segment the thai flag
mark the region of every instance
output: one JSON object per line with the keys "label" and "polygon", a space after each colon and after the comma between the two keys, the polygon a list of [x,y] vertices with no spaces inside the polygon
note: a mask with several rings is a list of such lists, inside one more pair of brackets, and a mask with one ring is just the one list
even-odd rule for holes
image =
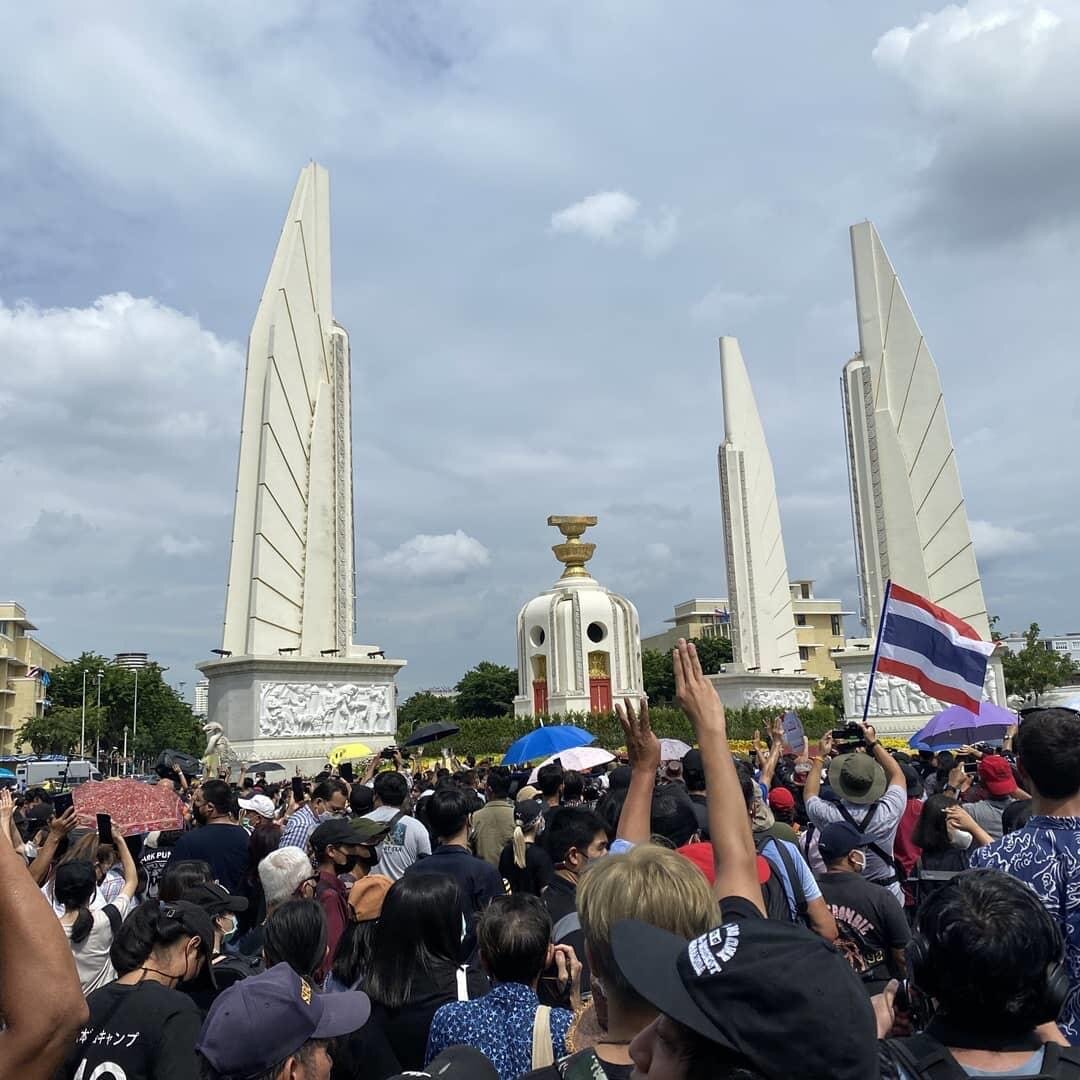
{"label": "thai flag", "polygon": [[889,581],[879,629],[873,671],[896,676],[916,684],[931,697],[964,707],[977,715],[982,697],[988,659],[996,648],[996,643],[983,641],[972,627],[943,608],[900,586]]}
{"label": "thai flag", "polygon": [[722,609],[714,609],[714,615],[720,624],[726,624],[730,623],[730,613]]}

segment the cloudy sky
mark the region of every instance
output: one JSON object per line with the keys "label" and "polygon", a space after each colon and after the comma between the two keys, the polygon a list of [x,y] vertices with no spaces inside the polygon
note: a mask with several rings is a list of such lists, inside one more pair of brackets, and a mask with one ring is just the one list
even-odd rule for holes
{"label": "cloudy sky", "polygon": [[791,575],[817,578],[819,594],[856,598],[839,395],[839,371],[856,347],[847,226],[868,216],[877,224],[940,367],[989,605],[1008,630],[1038,619],[1050,631],[1080,630],[1077,501],[1080,178],[1080,1],[973,0],[936,9],[894,0],[788,4],[781,20],[766,4],[597,0],[224,4],[181,5],[112,4],[79,10],[42,1],[8,10],[0,83],[0,455],[4,492],[0,592],[25,603],[46,642],[61,652],[147,650],[191,689],[195,666],[220,639],[247,333],[299,167],[314,157],[332,174],[335,316],[352,334],[359,637],[407,660],[403,690],[450,683],[481,658],[513,663],[516,609],[557,575],[548,513],[597,513],[595,575],[637,602],[646,633],[659,630],[675,601],[725,592],[715,455],[722,428],[716,336],[739,336],[773,450]]}

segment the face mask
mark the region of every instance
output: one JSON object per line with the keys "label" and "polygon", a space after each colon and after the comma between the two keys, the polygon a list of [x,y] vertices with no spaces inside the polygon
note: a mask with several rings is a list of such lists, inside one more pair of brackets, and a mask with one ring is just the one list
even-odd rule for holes
{"label": "face mask", "polygon": [[953,846],[961,850],[966,850],[970,848],[973,842],[973,837],[971,833],[960,829],[950,829],[950,841]]}
{"label": "face mask", "polygon": [[856,868],[856,872],[861,874],[865,872],[867,864],[867,859],[865,853],[861,851],[853,851],[852,856],[857,854],[859,857],[859,863]]}
{"label": "face mask", "polygon": [[236,935],[239,929],[237,920],[234,915],[231,920],[231,927],[226,931],[222,931],[222,938],[223,942],[231,941]]}
{"label": "face mask", "polygon": [[368,867],[369,869],[379,861],[377,852],[369,848],[363,848],[356,856],[356,864]]}
{"label": "face mask", "polygon": [[344,863],[335,863],[335,871],[339,874],[343,874],[351,872],[356,866],[360,859],[358,855],[354,853],[346,855]]}
{"label": "face mask", "polygon": [[206,824],[206,817],[205,808],[198,804],[192,803],[192,815],[197,824],[202,825]]}

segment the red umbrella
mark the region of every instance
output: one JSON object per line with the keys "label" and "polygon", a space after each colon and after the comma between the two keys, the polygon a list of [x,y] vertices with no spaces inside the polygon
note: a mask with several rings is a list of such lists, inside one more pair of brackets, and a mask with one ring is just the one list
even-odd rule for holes
{"label": "red umbrella", "polygon": [[73,788],[73,802],[79,825],[96,829],[96,814],[105,813],[111,815],[114,831],[127,837],[155,830],[177,830],[183,828],[183,805],[170,785],[152,785],[129,779],[111,779],[98,782],[90,781]]}

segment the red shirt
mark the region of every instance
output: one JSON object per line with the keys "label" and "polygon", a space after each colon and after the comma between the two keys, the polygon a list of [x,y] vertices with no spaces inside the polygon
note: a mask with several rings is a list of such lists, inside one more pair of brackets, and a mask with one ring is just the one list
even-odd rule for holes
{"label": "red shirt", "polygon": [[[895,837],[893,851],[894,859],[902,867],[906,874],[910,876],[922,850],[912,841],[913,834],[923,809],[923,801],[909,798],[904,812],[899,823]],[[910,906],[913,901],[905,887],[906,906]]]}
{"label": "red shirt", "polygon": [[325,912],[327,924],[327,941],[328,951],[327,958],[316,974],[321,981],[331,966],[339,942],[350,919],[350,910],[348,904],[348,891],[341,879],[335,874],[321,870],[316,888],[316,898]]}

